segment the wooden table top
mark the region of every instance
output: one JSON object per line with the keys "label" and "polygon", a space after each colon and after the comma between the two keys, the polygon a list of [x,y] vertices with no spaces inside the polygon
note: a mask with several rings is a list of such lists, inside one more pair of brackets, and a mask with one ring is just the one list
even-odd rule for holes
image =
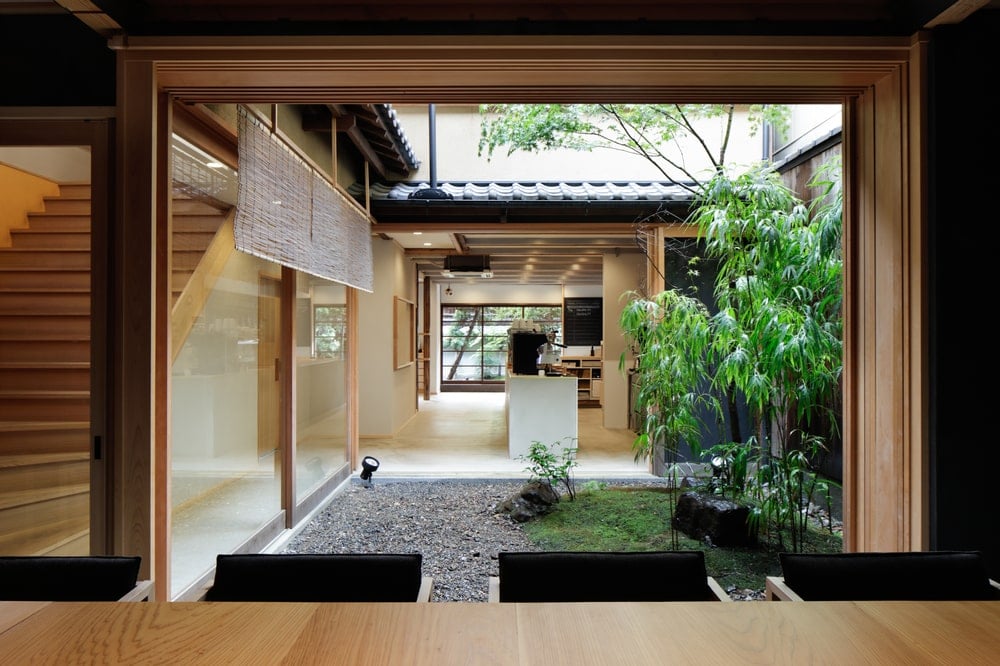
{"label": "wooden table top", "polygon": [[588,665],[699,664],[992,664],[1000,663],[1000,601],[978,602],[816,602],[499,604],[493,603],[357,604],[160,602],[148,603],[70,603],[0,602],[0,664],[44,663],[49,664],[394,664],[442,666],[484,664]]}

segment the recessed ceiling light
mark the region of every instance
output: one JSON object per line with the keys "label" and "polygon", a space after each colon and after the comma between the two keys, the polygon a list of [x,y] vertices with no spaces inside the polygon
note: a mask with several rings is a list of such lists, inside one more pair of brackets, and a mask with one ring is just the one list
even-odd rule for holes
{"label": "recessed ceiling light", "polygon": [[426,246],[430,246],[433,244],[430,242],[424,242],[423,245]]}
{"label": "recessed ceiling light", "polygon": [[210,161],[206,163],[206,167],[215,169],[217,168],[221,168],[225,165],[223,163],[216,161]]}
{"label": "recessed ceiling light", "polygon": [[417,231],[412,233],[415,235],[422,235],[423,233],[424,232]]}

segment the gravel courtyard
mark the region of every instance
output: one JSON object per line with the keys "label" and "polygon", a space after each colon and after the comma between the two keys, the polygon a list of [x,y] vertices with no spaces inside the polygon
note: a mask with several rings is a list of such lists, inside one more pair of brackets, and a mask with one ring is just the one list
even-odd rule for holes
{"label": "gravel courtyard", "polygon": [[[423,555],[423,574],[434,578],[432,601],[486,602],[488,598],[488,577],[497,575],[497,555],[498,551],[537,550],[528,540],[518,524],[503,515],[494,514],[494,507],[517,491],[525,481],[520,479],[473,480],[377,480],[372,488],[366,488],[353,478],[311,522],[285,545],[284,553],[349,553],[354,552],[395,553],[418,552]],[[617,485],[650,484],[646,482],[609,482]]]}
{"label": "gravel courtyard", "polygon": [[535,550],[516,523],[505,516],[494,514],[493,507],[517,491],[524,482],[516,479],[481,481],[429,480],[411,481],[379,480],[369,489],[353,479],[285,548],[285,553],[349,553],[353,552],[394,553],[420,552],[423,556],[423,574],[434,578],[432,601],[487,601],[488,577],[497,575],[496,556],[500,550]]}

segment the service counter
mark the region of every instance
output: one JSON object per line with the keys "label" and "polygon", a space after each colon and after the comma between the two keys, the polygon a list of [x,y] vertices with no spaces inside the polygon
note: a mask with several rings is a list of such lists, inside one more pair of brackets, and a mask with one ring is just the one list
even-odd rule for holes
{"label": "service counter", "polygon": [[577,395],[577,378],[573,376],[563,376],[511,375],[506,378],[506,417],[508,437],[508,452],[511,460],[527,454],[533,441],[539,441],[551,448],[555,445],[562,447],[576,446],[578,434]]}

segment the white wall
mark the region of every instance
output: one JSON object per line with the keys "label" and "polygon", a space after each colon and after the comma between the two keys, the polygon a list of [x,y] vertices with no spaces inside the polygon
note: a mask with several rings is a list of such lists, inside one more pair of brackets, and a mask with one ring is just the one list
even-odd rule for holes
{"label": "white wall", "polygon": [[[451,281],[440,283],[441,301],[445,305],[490,303],[503,304],[513,304],[554,305],[562,303],[562,284],[544,285],[523,285],[492,282],[488,279],[481,279],[477,282]],[[452,295],[443,293],[446,287],[451,287]]]}
{"label": "white wall", "polygon": [[392,241],[373,238],[374,289],[371,294],[359,292],[359,329],[361,333],[359,344],[359,433],[361,437],[384,437],[394,435],[416,412],[416,363],[398,369],[393,368],[393,316],[396,296],[415,302],[415,275],[413,267],[404,257],[402,248]]}
{"label": "white wall", "polygon": [[[508,156],[505,148],[500,148],[490,160],[477,155],[480,132],[480,116],[477,105],[437,104],[435,108],[436,120],[436,172],[439,181],[614,181],[663,181],[663,174],[644,158],[625,152],[607,149],[597,149],[589,152],[564,149],[530,153],[518,151]],[[400,124],[422,165],[411,179],[428,181],[430,177],[428,105],[394,105]],[[731,141],[727,151],[727,163],[749,164],[760,160],[762,150],[760,138],[745,141]],[[683,155],[672,147],[668,149],[669,156],[695,171],[711,172],[711,165],[703,156],[704,152],[693,140],[682,144]],[[710,145],[721,142],[723,126],[719,120],[697,122],[699,130]],[[732,137],[749,136],[745,107],[737,107],[732,130]],[[677,173],[672,175],[682,180],[688,179]]]}
{"label": "white wall", "polygon": [[603,308],[605,337],[603,366],[604,392],[604,426],[608,428],[628,428],[627,376],[618,368],[622,353],[626,351],[625,341],[620,332],[619,321],[625,302],[622,297],[626,292],[637,289],[645,278],[645,261],[643,255],[636,253],[622,253],[619,257],[610,252],[604,256]]}
{"label": "white wall", "polygon": [[800,141],[804,139],[815,138],[824,135],[830,131],[839,128],[842,124],[842,106],[838,104],[827,104],[823,105],[795,105],[790,108],[788,135],[793,141]]}
{"label": "white wall", "polygon": [[90,147],[76,146],[72,147],[58,146],[5,146],[0,149],[0,162],[58,183],[90,183]]}

